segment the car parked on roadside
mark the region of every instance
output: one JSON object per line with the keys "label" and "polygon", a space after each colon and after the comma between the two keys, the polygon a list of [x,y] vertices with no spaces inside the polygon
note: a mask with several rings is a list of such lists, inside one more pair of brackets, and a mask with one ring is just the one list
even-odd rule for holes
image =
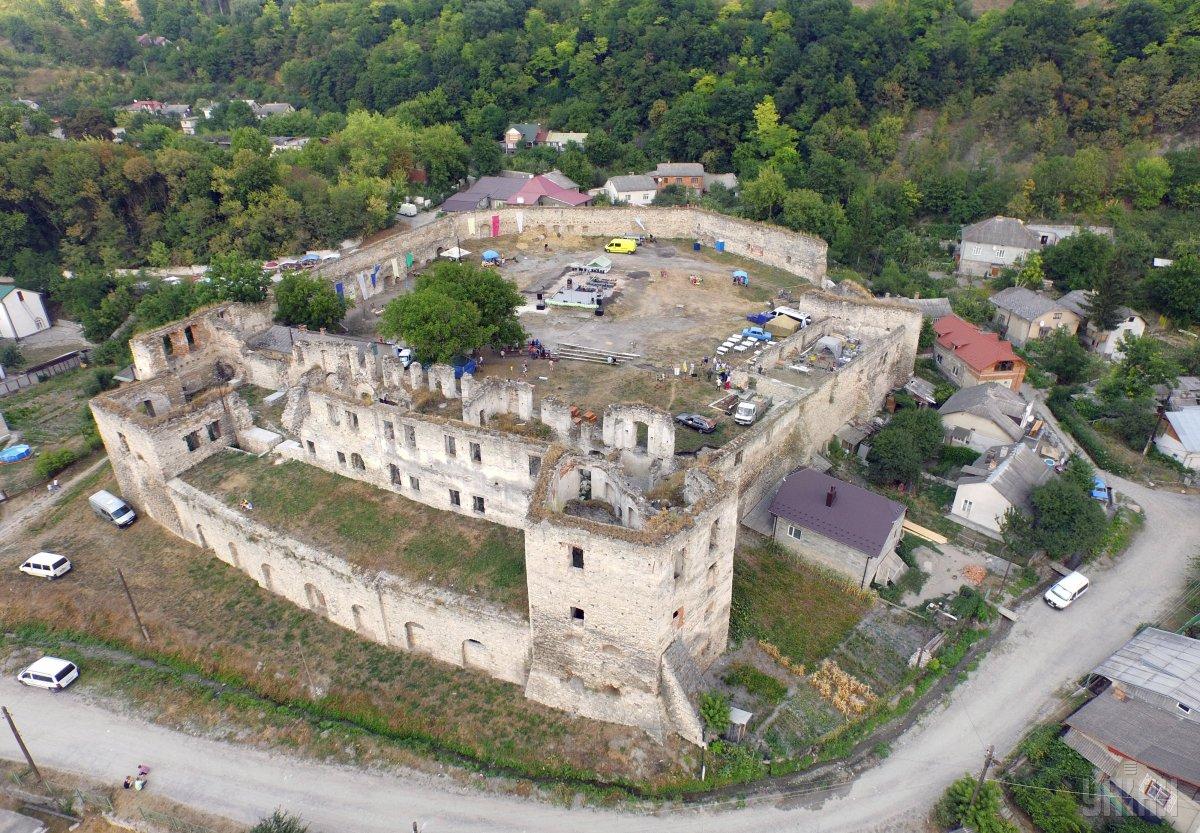
{"label": "car parked on roadside", "polygon": [[701,433],[706,434],[712,433],[716,430],[717,424],[715,420],[693,413],[682,413],[676,415],[675,420],[680,423]]}
{"label": "car parked on roadside", "polygon": [[18,681],[25,685],[55,691],[63,690],[79,677],[79,669],[74,663],[54,657],[44,656],[20,672],[17,677]]}
{"label": "car parked on roadside", "polygon": [[772,341],[773,335],[761,327],[755,326],[749,327],[743,329],[742,334],[743,338],[749,338],[761,341]]}
{"label": "car parked on roadside", "polygon": [[47,552],[39,552],[20,565],[19,570],[25,574],[41,578],[54,579],[63,575],[73,569],[70,560],[61,555]]}
{"label": "car parked on roadside", "polygon": [[1085,576],[1077,571],[1073,571],[1056,582],[1045,594],[1043,598],[1048,605],[1059,610],[1064,609],[1085,593],[1090,587],[1090,582]]}

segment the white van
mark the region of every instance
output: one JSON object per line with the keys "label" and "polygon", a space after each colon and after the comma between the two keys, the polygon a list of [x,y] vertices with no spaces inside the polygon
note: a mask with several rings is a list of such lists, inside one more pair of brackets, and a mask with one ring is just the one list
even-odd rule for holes
{"label": "white van", "polygon": [[1090,586],[1089,580],[1082,574],[1076,571],[1065,576],[1056,583],[1045,593],[1044,598],[1047,604],[1056,609],[1064,609],[1086,592]]}
{"label": "white van", "polygon": [[75,664],[61,659],[47,656],[38,660],[19,673],[17,678],[20,683],[30,686],[56,691],[64,689],[77,679],[79,675],[79,670]]}
{"label": "white van", "polygon": [[19,566],[19,570],[31,576],[54,579],[63,575],[72,569],[72,563],[64,556],[47,552],[39,552]]}
{"label": "white van", "polygon": [[98,516],[113,523],[119,527],[126,527],[136,519],[136,513],[120,498],[105,490],[101,490],[89,497],[89,504]]}

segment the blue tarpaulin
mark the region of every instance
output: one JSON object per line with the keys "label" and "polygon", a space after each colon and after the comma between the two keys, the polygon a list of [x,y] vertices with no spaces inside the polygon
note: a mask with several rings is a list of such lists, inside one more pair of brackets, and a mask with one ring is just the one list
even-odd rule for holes
{"label": "blue tarpaulin", "polygon": [[499,260],[500,256],[498,252],[490,249],[483,252],[482,256],[483,262]]}
{"label": "blue tarpaulin", "polygon": [[465,373],[474,375],[478,363],[476,359],[472,358],[461,364],[453,364],[455,378],[460,379],[463,375]]}
{"label": "blue tarpaulin", "polygon": [[733,271],[733,277],[740,277],[744,278],[748,277],[748,273],[744,270],[739,269]]}

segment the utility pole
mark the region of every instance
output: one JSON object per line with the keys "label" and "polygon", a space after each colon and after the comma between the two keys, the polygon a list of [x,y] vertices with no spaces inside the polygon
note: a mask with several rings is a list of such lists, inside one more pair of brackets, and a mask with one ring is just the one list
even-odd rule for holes
{"label": "utility pole", "polygon": [[135,621],[139,628],[144,639],[147,643],[151,643],[151,638],[147,628],[142,621],[129,587],[121,570],[118,568],[117,573],[132,611]]}
{"label": "utility pole", "polygon": [[970,805],[974,805],[978,798],[979,794],[986,779],[987,772],[996,760],[994,757],[994,746],[989,746],[987,750],[985,760],[971,797]]}
{"label": "utility pole", "polygon": [[0,706],[0,712],[7,722],[18,745],[27,763],[43,788],[48,790],[49,789],[44,778],[37,767],[20,734],[7,707]]}

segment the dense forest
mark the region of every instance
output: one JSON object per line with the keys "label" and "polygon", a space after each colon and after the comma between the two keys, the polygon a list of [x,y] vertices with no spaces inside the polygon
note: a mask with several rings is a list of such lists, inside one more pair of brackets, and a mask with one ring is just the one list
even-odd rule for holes
{"label": "dense forest", "polygon": [[[537,170],[556,165],[586,188],[666,159],[702,161],[710,171],[735,171],[743,184],[741,196],[719,193],[707,199],[711,207],[816,233],[830,240],[833,262],[912,291],[946,258],[941,241],[955,237],[957,225],[993,214],[1086,218],[1118,227],[1118,261],[1136,281],[1153,257],[1195,252],[1200,242],[1200,156],[1194,148],[1200,99],[1200,6],[1193,0],[1136,0],[1077,8],[1066,0],[1026,0],[976,17],[964,2],[910,0],[860,9],[843,0],[600,0],[583,4],[558,0],[296,0],[137,0],[136,14],[117,0],[1,0],[0,87],[44,104],[36,114],[18,104],[0,106],[0,268],[35,286],[63,267],[202,261],[227,249],[262,258],[383,228],[406,193],[444,194],[469,173],[492,173],[503,163],[496,142],[510,121],[538,119],[555,129],[590,132],[586,146],[561,153],[525,153],[503,164]],[[179,133],[177,125],[111,110],[135,97],[187,102],[245,97],[292,102],[299,112],[258,122],[241,103],[221,106],[202,130],[233,133],[228,149]],[[321,136],[301,150],[271,154],[265,135]],[[119,117],[128,132],[124,144],[98,140]],[[51,116],[59,119],[68,140],[48,139]],[[140,46],[142,32],[170,39],[165,46]]]}

